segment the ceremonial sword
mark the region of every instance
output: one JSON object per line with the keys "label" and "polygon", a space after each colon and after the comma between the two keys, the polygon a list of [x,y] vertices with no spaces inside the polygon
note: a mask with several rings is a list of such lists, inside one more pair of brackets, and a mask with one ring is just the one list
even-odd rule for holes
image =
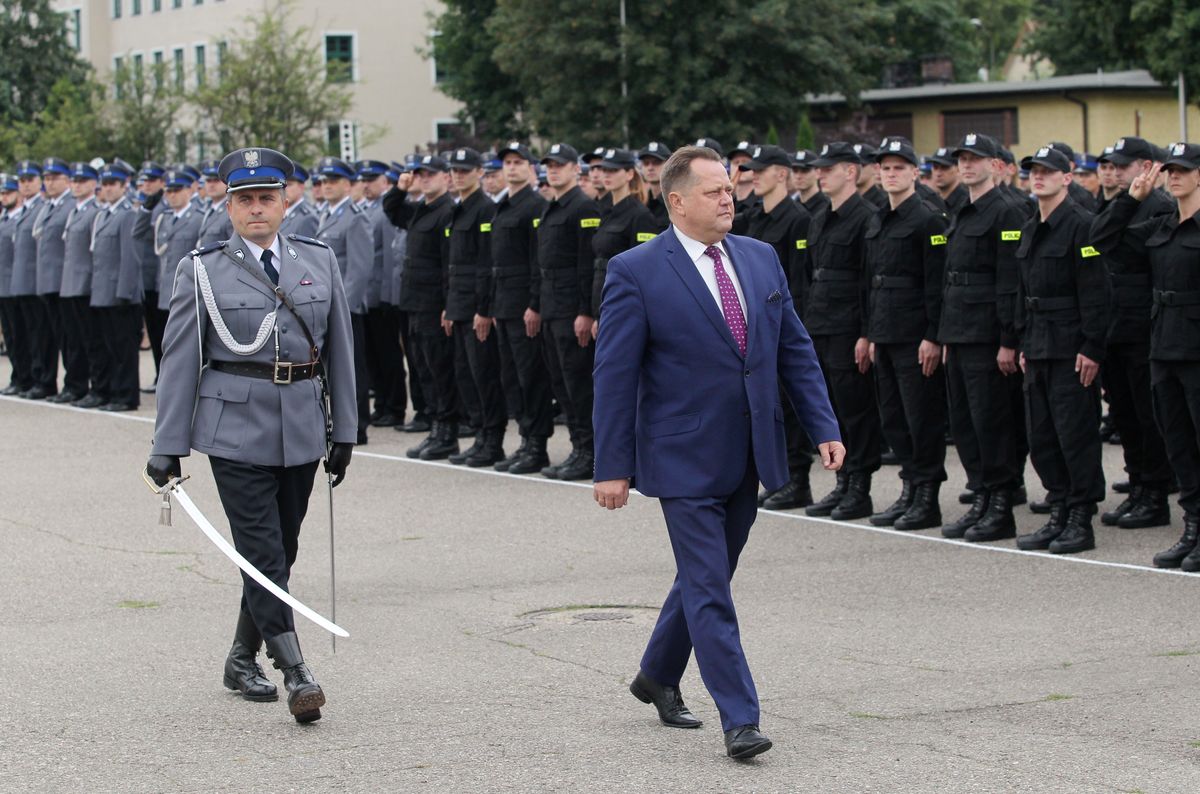
{"label": "ceremonial sword", "polygon": [[181,484],[189,477],[172,477],[168,483],[161,487],[156,486],[144,470],[143,477],[150,489],[164,498],[159,522],[170,526],[170,495],[174,495],[192,520],[216,547],[240,569],[273,595],[295,611],[335,636],[349,637],[347,631],[305,605],[273,582],[240,554],[215,528],[185,492]]}

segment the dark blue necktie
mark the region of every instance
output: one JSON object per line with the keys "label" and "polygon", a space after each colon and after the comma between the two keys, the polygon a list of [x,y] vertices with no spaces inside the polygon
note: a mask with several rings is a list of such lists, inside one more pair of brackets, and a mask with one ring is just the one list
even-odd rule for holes
{"label": "dark blue necktie", "polygon": [[269,249],[264,249],[260,259],[267,275],[275,286],[278,286],[279,280],[279,274],[273,263],[273,252]]}

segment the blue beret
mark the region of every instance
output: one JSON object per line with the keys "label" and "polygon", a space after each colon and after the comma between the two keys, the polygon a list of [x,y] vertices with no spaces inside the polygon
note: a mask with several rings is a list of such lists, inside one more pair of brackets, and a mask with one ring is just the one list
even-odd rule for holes
{"label": "blue beret", "polygon": [[360,160],[355,165],[358,178],[373,178],[387,173],[389,167],[387,163],[375,160]]}
{"label": "blue beret", "polygon": [[325,157],[320,160],[317,167],[317,171],[324,177],[338,177],[347,179],[353,181],[356,177],[354,170],[345,162],[339,158],[331,157]]}
{"label": "blue beret", "polygon": [[229,153],[220,161],[218,178],[227,185],[227,193],[253,188],[282,188],[288,179],[293,176],[295,166],[292,160],[279,152],[268,148],[244,148]]}
{"label": "blue beret", "polygon": [[71,174],[72,179],[83,181],[86,180],[95,180],[100,177],[96,169],[86,162],[76,162],[71,165]]}

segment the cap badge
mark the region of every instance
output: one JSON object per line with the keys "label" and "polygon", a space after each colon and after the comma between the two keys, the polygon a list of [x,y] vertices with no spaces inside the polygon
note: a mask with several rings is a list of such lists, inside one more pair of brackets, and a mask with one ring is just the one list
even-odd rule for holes
{"label": "cap badge", "polygon": [[422,162],[423,164],[427,164],[431,163],[432,159],[432,155],[427,155],[423,157]]}
{"label": "cap badge", "polygon": [[456,152],[456,158],[458,161],[462,161],[466,159],[466,150],[461,149]]}
{"label": "cap badge", "polygon": [[945,156],[949,153],[946,147],[942,147],[937,150],[937,156]]}
{"label": "cap badge", "polygon": [[551,146],[550,151],[551,154],[559,154],[561,150],[561,144],[555,144]]}
{"label": "cap badge", "polygon": [[603,156],[606,159],[612,159],[615,155],[615,149],[608,149],[604,151]]}
{"label": "cap badge", "polygon": [[1185,151],[1186,147],[1184,143],[1178,143],[1173,146],[1172,151],[1172,156],[1183,156]]}
{"label": "cap badge", "polygon": [[1123,138],[1118,140],[1113,148],[1118,151],[1123,149],[1125,145],[1125,139]]}
{"label": "cap badge", "polygon": [[854,144],[853,146],[853,150],[854,150],[856,154],[861,154],[862,150],[862,144]]}
{"label": "cap badge", "polygon": [[977,135],[973,133],[966,135],[965,140],[965,144],[968,146],[973,146],[977,144]]}
{"label": "cap badge", "polygon": [[821,154],[823,156],[828,154],[829,150],[829,145],[827,144],[822,147]]}
{"label": "cap badge", "polygon": [[1040,158],[1043,158],[1048,156],[1050,149],[1045,147],[1038,149],[1036,156]]}
{"label": "cap badge", "polygon": [[507,148],[512,149],[517,149],[520,147],[520,143],[515,141],[509,143]]}
{"label": "cap badge", "polygon": [[697,146],[705,146],[706,142],[706,139],[703,138],[699,139],[695,142],[696,147]]}
{"label": "cap badge", "polygon": [[901,141],[891,141],[888,147],[890,151],[901,151]]}
{"label": "cap badge", "polygon": [[749,145],[748,141],[740,141],[736,148],[741,149],[748,149]]}
{"label": "cap badge", "polygon": [[762,149],[761,147],[755,147],[752,156],[756,159],[761,155]]}
{"label": "cap badge", "polygon": [[248,149],[243,154],[244,167],[252,169],[259,167],[261,163],[259,150],[255,149]]}

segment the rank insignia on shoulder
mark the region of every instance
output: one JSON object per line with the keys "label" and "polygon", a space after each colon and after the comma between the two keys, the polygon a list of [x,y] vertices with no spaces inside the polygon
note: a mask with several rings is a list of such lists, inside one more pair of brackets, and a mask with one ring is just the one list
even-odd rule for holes
{"label": "rank insignia on shoulder", "polygon": [[1018,230],[1005,231],[1001,230],[1001,241],[1009,242],[1016,241],[1020,241],[1022,232]]}
{"label": "rank insignia on shoulder", "polygon": [[1080,253],[1082,258],[1088,258],[1098,256],[1100,255],[1100,252],[1095,248],[1091,246],[1086,246],[1081,249]]}
{"label": "rank insignia on shoulder", "polygon": [[243,260],[245,256],[244,252],[240,249],[237,249],[234,254],[239,260]]}
{"label": "rank insignia on shoulder", "polygon": [[947,240],[946,236],[942,235],[931,235],[930,240],[930,246],[941,246],[947,244]]}
{"label": "rank insignia on shoulder", "polygon": [[325,243],[317,239],[294,233],[288,234],[288,239],[295,241],[301,242],[324,248],[330,247]]}
{"label": "rank insignia on shoulder", "polygon": [[584,218],[580,220],[580,227],[585,229],[590,228],[597,228],[600,224],[600,218]]}
{"label": "rank insignia on shoulder", "polygon": [[218,241],[206,245],[193,250],[189,255],[192,256],[201,256],[205,254],[225,248],[227,241]]}

